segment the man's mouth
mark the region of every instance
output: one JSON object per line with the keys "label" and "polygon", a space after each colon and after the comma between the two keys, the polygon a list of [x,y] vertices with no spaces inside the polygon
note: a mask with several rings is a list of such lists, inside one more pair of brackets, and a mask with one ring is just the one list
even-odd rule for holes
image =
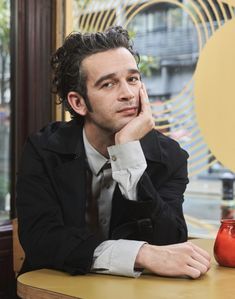
{"label": "man's mouth", "polygon": [[119,113],[132,114],[136,113],[136,112],[138,108],[137,106],[127,106],[129,107],[125,107],[117,111]]}

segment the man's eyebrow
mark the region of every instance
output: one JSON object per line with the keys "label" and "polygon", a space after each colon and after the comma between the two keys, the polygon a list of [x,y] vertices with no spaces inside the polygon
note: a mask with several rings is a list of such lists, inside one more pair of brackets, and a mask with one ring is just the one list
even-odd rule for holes
{"label": "man's eyebrow", "polygon": [[[99,86],[102,82],[108,79],[114,78],[117,74],[118,73],[110,73],[108,74],[107,74],[103,76],[102,76],[94,83],[94,87],[95,87]],[[140,76],[140,73],[138,69],[128,69],[128,73],[131,74],[139,74]]]}
{"label": "man's eyebrow", "polygon": [[137,69],[128,69],[128,72],[132,74],[139,74],[141,77],[140,71]]}
{"label": "man's eyebrow", "polygon": [[107,74],[103,76],[102,76],[95,82],[94,86],[96,87],[100,85],[103,81],[114,77],[116,76],[116,73],[109,73],[111,74]]}

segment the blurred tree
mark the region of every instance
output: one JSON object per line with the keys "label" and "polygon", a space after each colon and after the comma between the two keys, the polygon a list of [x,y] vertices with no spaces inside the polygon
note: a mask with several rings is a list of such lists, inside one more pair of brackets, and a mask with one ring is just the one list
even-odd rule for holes
{"label": "blurred tree", "polygon": [[92,1],[90,0],[74,0],[74,5],[76,9],[85,9],[86,7],[89,3],[90,2]]}
{"label": "blurred tree", "polygon": [[9,70],[10,48],[10,1],[8,0],[0,0],[0,104],[5,104],[6,102],[6,92],[9,87],[9,77],[10,79]]}
{"label": "blurred tree", "polygon": [[139,66],[139,71],[140,69],[141,74],[147,77],[151,77],[154,70],[158,70],[160,66],[159,65],[158,61],[156,57],[144,55],[140,55],[140,62],[138,66]]}
{"label": "blurred tree", "polygon": [[[157,57],[146,55],[140,55],[140,61],[138,66],[141,73],[143,75],[147,77],[151,77],[152,76],[152,72],[158,70],[160,67],[159,61],[158,61]],[[134,40],[136,36],[136,32],[132,29],[131,30],[131,26],[129,26],[128,31],[130,37],[134,42]]]}
{"label": "blurred tree", "polygon": [[5,210],[5,198],[8,191],[8,187],[9,187],[8,185],[9,183],[7,179],[4,175],[0,174],[0,210]]}

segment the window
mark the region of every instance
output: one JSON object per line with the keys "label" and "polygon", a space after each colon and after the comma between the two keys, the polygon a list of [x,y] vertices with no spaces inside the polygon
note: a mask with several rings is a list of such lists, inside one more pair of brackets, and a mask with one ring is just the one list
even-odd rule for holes
{"label": "window", "polygon": [[[217,231],[220,219],[225,211],[219,208],[223,197],[221,175],[231,175],[232,170],[235,172],[234,153],[232,163],[224,163],[215,153],[215,147],[211,147],[202,130],[202,122],[198,121],[198,112],[195,107],[196,96],[195,98],[195,83],[202,82],[200,90],[208,90],[208,82],[215,72],[224,71],[224,76],[220,75],[220,81],[211,85],[210,91],[220,91],[212,96],[204,95],[201,102],[210,100],[212,103],[209,113],[204,116],[205,127],[213,127],[210,122],[212,114],[216,116],[217,124],[226,123],[227,119],[224,112],[227,104],[230,110],[234,112],[234,91],[230,87],[234,85],[231,80],[234,76],[235,65],[234,60],[234,50],[235,46],[234,39],[232,34],[223,39],[229,46],[225,47],[223,42],[219,42],[212,50],[213,55],[208,55],[208,58],[217,57],[207,70],[211,70],[210,76],[200,73],[199,80],[195,81],[196,67],[201,58],[201,54],[212,40],[211,36],[218,38],[217,33],[233,22],[227,22],[235,18],[235,11],[228,0],[202,1],[174,1],[164,1],[157,3],[153,1],[138,1],[131,0],[124,3],[117,1],[112,2],[112,8],[118,12],[120,23],[126,27],[134,38],[134,44],[142,59],[143,78],[147,88],[152,107],[153,114],[156,119],[156,127],[167,135],[179,142],[181,146],[189,152],[189,171],[190,183],[186,192],[184,208],[189,230],[191,236],[196,235],[210,234],[210,236]],[[227,136],[233,146],[227,146],[223,152],[225,156],[228,148],[233,149],[235,144],[233,136],[234,118],[232,115],[229,124],[220,136],[213,134],[221,144],[215,144],[221,146]],[[98,0],[87,2],[86,11],[92,11],[96,10],[100,12],[106,8],[97,6]],[[226,55],[218,57],[214,54],[225,49],[232,49],[230,56]],[[74,30],[86,30],[90,25],[76,21],[81,26],[74,26]],[[218,103],[219,111],[215,112],[213,100],[217,94],[221,95]],[[231,206],[235,217],[235,201],[230,201]],[[229,180],[230,189],[228,194],[232,193],[233,182]],[[97,26],[95,30],[102,30],[107,29]],[[226,80],[230,82],[230,86],[226,86]],[[222,62],[218,70],[218,61]],[[73,2],[78,6],[79,0]],[[80,16],[84,13],[80,8]],[[227,60],[226,69],[224,61]]]}
{"label": "window", "polygon": [[10,202],[10,196],[9,192],[10,186],[10,139],[10,113],[11,115],[10,106],[10,1],[6,0],[0,0],[0,221],[9,218]]}

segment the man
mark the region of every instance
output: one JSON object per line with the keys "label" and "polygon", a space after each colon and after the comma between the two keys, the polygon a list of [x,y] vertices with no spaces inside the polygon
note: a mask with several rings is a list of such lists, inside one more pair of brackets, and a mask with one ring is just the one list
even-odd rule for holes
{"label": "man", "polygon": [[54,88],[74,119],[70,122],[56,122],[49,125],[27,140],[18,177],[17,192],[17,201],[20,241],[25,251],[26,257],[22,272],[40,268],[50,268],[62,270],[74,274],[84,274],[90,271],[101,273],[131,276],[135,277],[140,275],[143,269],[147,269],[157,274],[169,276],[187,276],[195,278],[208,271],[210,257],[205,251],[190,243],[181,243],[187,241],[187,230],[182,210],[183,196],[187,182],[187,154],[177,143],[153,129],[154,125],[147,93],[137,66],[138,56],[132,48],[127,31],[119,27],[113,27],[103,33],[87,34],[74,33],[70,35],[52,57],[52,65],[54,72]]}

